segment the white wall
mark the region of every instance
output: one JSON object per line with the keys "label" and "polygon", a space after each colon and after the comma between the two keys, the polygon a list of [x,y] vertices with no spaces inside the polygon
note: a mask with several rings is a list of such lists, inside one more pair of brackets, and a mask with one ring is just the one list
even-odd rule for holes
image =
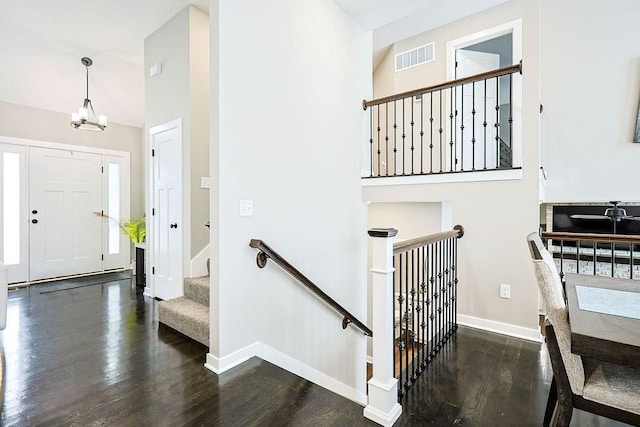
{"label": "white wall", "polygon": [[[397,43],[394,51],[400,52],[434,41],[436,46],[436,61],[395,74],[395,90],[399,92],[440,83],[446,80],[446,43],[517,19],[522,19],[523,41],[523,129],[522,178],[497,182],[479,182],[378,186],[364,188],[364,197],[366,201],[409,202],[434,202],[449,201],[452,214],[452,223],[464,225],[465,235],[459,242],[459,292],[458,309],[463,322],[533,339],[537,338],[537,288],[525,242],[525,235],[538,229],[539,106],[539,56],[538,1],[514,0]],[[388,61],[377,68],[374,80],[380,73],[387,82],[393,72],[393,61]],[[511,299],[499,299],[499,286],[502,283],[511,285]]]}
{"label": "white wall", "polygon": [[[258,341],[334,381],[334,389],[364,403],[365,375],[365,337],[352,327],[342,330],[340,318],[271,262],[263,271],[255,267],[256,251],[248,246],[251,237],[262,239],[360,319],[366,319],[366,205],[362,202],[360,184],[362,115],[361,100],[371,95],[371,37],[365,32],[331,0],[265,2],[260,0],[220,0],[218,17],[212,17],[211,27],[219,25],[219,77],[212,73],[212,99],[219,90],[219,134],[212,136],[212,169],[218,174],[219,186],[212,200],[212,220],[217,223],[212,230],[213,261],[212,284],[219,280],[219,289],[212,292],[212,357],[224,357]],[[254,217],[239,217],[240,199],[254,200]],[[217,131],[216,117],[212,117],[212,132]],[[212,68],[217,51],[212,47]],[[210,15],[219,5],[211,4]],[[218,36],[212,31],[213,44]]]}
{"label": "white wall", "polygon": [[541,0],[541,102],[545,108],[541,118],[542,165],[547,171],[546,202],[577,202],[617,200],[638,201],[638,165],[640,161],[640,144],[632,144],[640,96],[640,28],[638,21],[640,2],[633,0],[620,0],[613,2],[602,0],[588,1],[588,7],[580,0]]}
{"label": "white wall", "polygon": [[[209,218],[209,190],[200,188],[200,177],[209,175],[209,123],[209,52],[208,15],[192,7],[187,7],[180,12],[145,40],[145,104],[146,130],[178,118],[182,117],[183,193],[184,207],[183,230],[187,230],[184,252],[187,259],[185,265],[209,243],[208,234],[204,224]],[[157,64],[162,64],[162,73],[153,77],[148,76],[149,68]],[[149,136],[147,131],[147,145]]]}
{"label": "white wall", "polygon": [[122,151],[130,153],[130,167],[131,197],[130,214],[132,218],[140,218],[144,213],[144,182],[142,152],[143,138],[142,129],[110,122],[105,132],[93,132],[74,129],[70,125],[71,115],[8,103],[0,101],[0,135],[4,136],[75,145],[94,147],[105,149]]}

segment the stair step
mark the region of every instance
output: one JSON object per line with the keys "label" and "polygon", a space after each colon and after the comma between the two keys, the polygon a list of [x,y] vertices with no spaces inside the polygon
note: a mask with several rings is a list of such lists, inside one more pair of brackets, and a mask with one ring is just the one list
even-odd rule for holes
{"label": "stair step", "polygon": [[209,324],[210,320],[209,313],[209,306],[201,304],[185,297],[181,297],[176,299],[161,301],[158,305],[158,314],[160,322],[209,347]]}
{"label": "stair step", "polygon": [[202,277],[188,278],[184,279],[184,296],[192,300],[204,305],[209,306],[210,288],[210,276],[200,276]]}

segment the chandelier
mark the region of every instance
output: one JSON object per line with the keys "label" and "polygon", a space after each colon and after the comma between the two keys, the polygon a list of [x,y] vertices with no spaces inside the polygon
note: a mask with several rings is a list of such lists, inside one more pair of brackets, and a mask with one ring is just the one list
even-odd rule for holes
{"label": "chandelier", "polygon": [[81,60],[82,64],[86,67],[86,95],[82,107],[80,107],[77,113],[72,113],[72,118],[70,123],[74,128],[79,129],[97,131],[104,131],[107,125],[107,117],[103,115],[96,116],[91,100],[89,98],[88,68],[93,64],[92,59],[84,56]]}

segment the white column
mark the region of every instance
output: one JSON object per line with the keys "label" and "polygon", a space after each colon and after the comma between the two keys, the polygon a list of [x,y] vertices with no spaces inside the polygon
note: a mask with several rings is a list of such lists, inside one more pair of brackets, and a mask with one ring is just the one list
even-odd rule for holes
{"label": "white column", "polygon": [[393,356],[394,350],[393,321],[393,278],[394,274],[393,261],[393,238],[398,232],[394,229],[371,229],[368,234],[373,237],[372,254],[373,326],[373,376],[368,382],[368,404],[363,411],[365,417],[383,426],[392,426],[402,413],[402,408],[398,402],[397,380],[394,376]]}

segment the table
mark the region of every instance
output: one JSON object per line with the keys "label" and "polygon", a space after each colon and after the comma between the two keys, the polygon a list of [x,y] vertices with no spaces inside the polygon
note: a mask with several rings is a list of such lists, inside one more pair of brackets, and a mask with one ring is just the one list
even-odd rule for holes
{"label": "table", "polygon": [[[566,293],[571,331],[571,349],[573,353],[617,364],[640,368],[640,319],[633,318],[582,309],[585,305],[584,297],[581,305],[578,296],[576,286],[584,286],[603,290],[624,291],[640,295],[640,281],[607,277],[572,274],[566,274]],[[623,298],[623,294],[616,292],[609,292],[610,297],[606,302],[614,301],[611,305],[615,306],[616,298]],[[583,296],[585,289],[579,289]],[[635,298],[637,295],[625,294]]]}

